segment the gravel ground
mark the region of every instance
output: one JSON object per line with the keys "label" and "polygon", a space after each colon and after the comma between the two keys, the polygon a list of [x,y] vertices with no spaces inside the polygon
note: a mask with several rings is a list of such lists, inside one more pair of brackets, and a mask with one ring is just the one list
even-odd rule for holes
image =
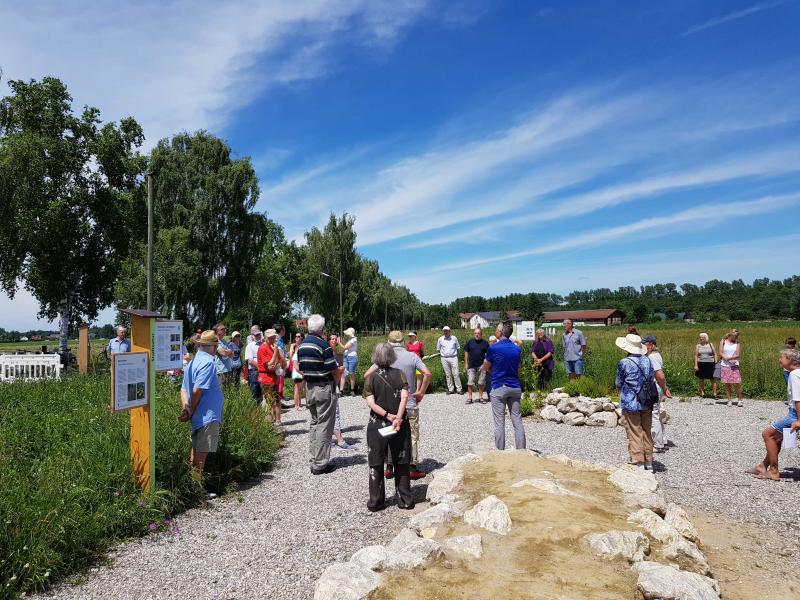
{"label": "gravel ground", "polygon": [[[308,412],[285,411],[286,443],[275,469],[232,498],[214,500],[207,508],[188,511],[176,520],[181,533],[155,535],[122,545],[111,554],[108,566],[93,567],[80,585],[61,585],[45,596],[67,598],[310,598],[315,580],[328,564],[345,559],[364,545],[388,542],[410,515],[394,506],[374,515],[366,511],[367,491],[366,445],[364,435],[367,412],[361,398],[344,397],[341,404],[345,438],[356,446],[355,451],[332,450],[338,469],[328,476],[310,476],[307,460]],[[657,456],[657,474],[670,498],[682,504],[735,519],[765,525],[777,531],[800,533],[799,481],[792,481],[790,469],[781,483],[757,481],[743,472],[763,456],[760,431],[772,420],[786,411],[783,403],[748,401],[744,408],[732,408],[695,399],[687,402],[670,401],[666,407],[672,418],[666,433],[673,444],[667,453]],[[421,450],[423,470],[434,469],[477,446],[488,446],[493,439],[490,405],[464,405],[460,396],[430,395],[421,406]],[[627,461],[624,430],[578,427],[526,420],[528,447],[547,453],[564,453],[576,458],[614,462]],[[786,451],[784,467],[800,467],[800,452]],[[426,479],[414,483],[418,500],[424,499]],[[387,483],[387,494],[393,494],[393,483]],[[514,443],[510,430],[506,440]]]}

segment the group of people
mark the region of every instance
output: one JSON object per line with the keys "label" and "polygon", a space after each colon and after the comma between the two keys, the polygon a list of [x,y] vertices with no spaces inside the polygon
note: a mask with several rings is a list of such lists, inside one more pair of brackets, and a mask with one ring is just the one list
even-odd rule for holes
{"label": "group of people", "polygon": [[725,387],[728,406],[732,406],[731,388],[736,393],[738,407],[743,407],[741,388],[740,360],[742,353],[738,330],[732,330],[721,339],[717,349],[710,341],[708,333],[700,333],[694,354],[694,371],[700,382],[700,396],[705,398],[705,391],[706,381],[712,381],[712,397],[717,400],[718,382],[721,381]]}

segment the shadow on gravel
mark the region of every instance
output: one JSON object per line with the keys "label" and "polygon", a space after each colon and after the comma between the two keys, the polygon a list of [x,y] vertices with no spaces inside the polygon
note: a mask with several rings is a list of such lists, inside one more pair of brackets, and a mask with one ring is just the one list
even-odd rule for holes
{"label": "shadow on gravel", "polygon": [[365,426],[363,425],[354,425],[346,427],[345,427],[341,429],[342,434],[343,433],[355,431],[359,431],[363,430]]}
{"label": "shadow on gravel", "polygon": [[434,459],[427,458],[420,462],[418,466],[419,470],[426,473],[430,473],[441,468],[446,464]]}
{"label": "shadow on gravel", "polygon": [[351,454],[347,456],[338,455],[330,461],[335,464],[337,469],[345,468],[353,466],[362,465],[367,463],[367,458],[362,454]]}
{"label": "shadow on gravel", "polygon": [[274,479],[273,475],[269,473],[262,473],[257,477],[253,479],[246,482],[240,483],[237,488],[237,491],[242,492],[259,485],[263,482],[268,481]]}
{"label": "shadow on gravel", "polygon": [[283,420],[282,419],[282,424],[283,426],[287,426],[294,425],[300,423],[304,423],[307,421],[304,419],[296,419],[294,420],[289,420],[291,421]]}
{"label": "shadow on gravel", "polygon": [[283,433],[284,437],[294,436],[299,435],[304,435],[309,433],[309,429],[303,428],[305,429],[298,429],[286,431],[285,429]]}

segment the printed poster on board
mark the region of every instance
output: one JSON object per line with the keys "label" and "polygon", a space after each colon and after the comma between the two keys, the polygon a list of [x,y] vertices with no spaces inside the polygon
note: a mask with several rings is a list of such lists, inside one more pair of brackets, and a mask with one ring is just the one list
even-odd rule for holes
{"label": "printed poster on board", "polygon": [[112,405],[114,411],[122,411],[147,405],[149,396],[149,383],[148,352],[132,352],[130,353],[118,353],[112,355]]}
{"label": "printed poster on board", "polygon": [[154,353],[154,362],[156,371],[165,371],[183,369],[183,363],[182,343],[183,335],[183,322],[179,320],[154,321],[154,337],[153,341]]}

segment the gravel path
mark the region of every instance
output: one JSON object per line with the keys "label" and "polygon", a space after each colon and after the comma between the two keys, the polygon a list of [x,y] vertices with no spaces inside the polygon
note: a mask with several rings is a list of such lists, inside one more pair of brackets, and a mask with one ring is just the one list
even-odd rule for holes
{"label": "gravel path", "polygon": [[[177,519],[179,535],[155,535],[120,546],[110,557],[109,565],[92,568],[84,584],[60,586],[46,595],[51,598],[242,598],[260,597],[300,599],[312,596],[314,582],[327,564],[344,559],[362,546],[389,541],[410,515],[394,506],[374,515],[366,511],[367,489],[366,445],[364,435],[366,412],[362,399],[346,397],[341,402],[345,438],[356,445],[355,451],[333,450],[338,469],[330,475],[311,477],[307,466],[308,412],[285,411],[286,447],[281,451],[276,468],[235,497],[212,501],[209,508],[188,511]],[[786,479],[779,483],[761,482],[743,473],[763,455],[760,432],[767,423],[786,411],[783,403],[750,401],[745,408],[731,408],[695,400],[687,402],[670,401],[666,406],[672,418],[666,433],[675,446],[658,458],[658,476],[670,497],[681,504],[786,531],[800,532],[799,482]],[[476,446],[486,446],[493,441],[490,406],[464,405],[462,396],[431,395],[421,405],[423,469],[432,470]],[[622,462],[626,460],[624,430],[567,426],[527,420],[528,446],[546,453],[564,453],[582,459]],[[784,467],[800,466],[800,454],[796,449],[784,457]],[[425,479],[413,484],[419,501],[425,498]],[[393,494],[393,483],[387,483],[387,494]]]}

